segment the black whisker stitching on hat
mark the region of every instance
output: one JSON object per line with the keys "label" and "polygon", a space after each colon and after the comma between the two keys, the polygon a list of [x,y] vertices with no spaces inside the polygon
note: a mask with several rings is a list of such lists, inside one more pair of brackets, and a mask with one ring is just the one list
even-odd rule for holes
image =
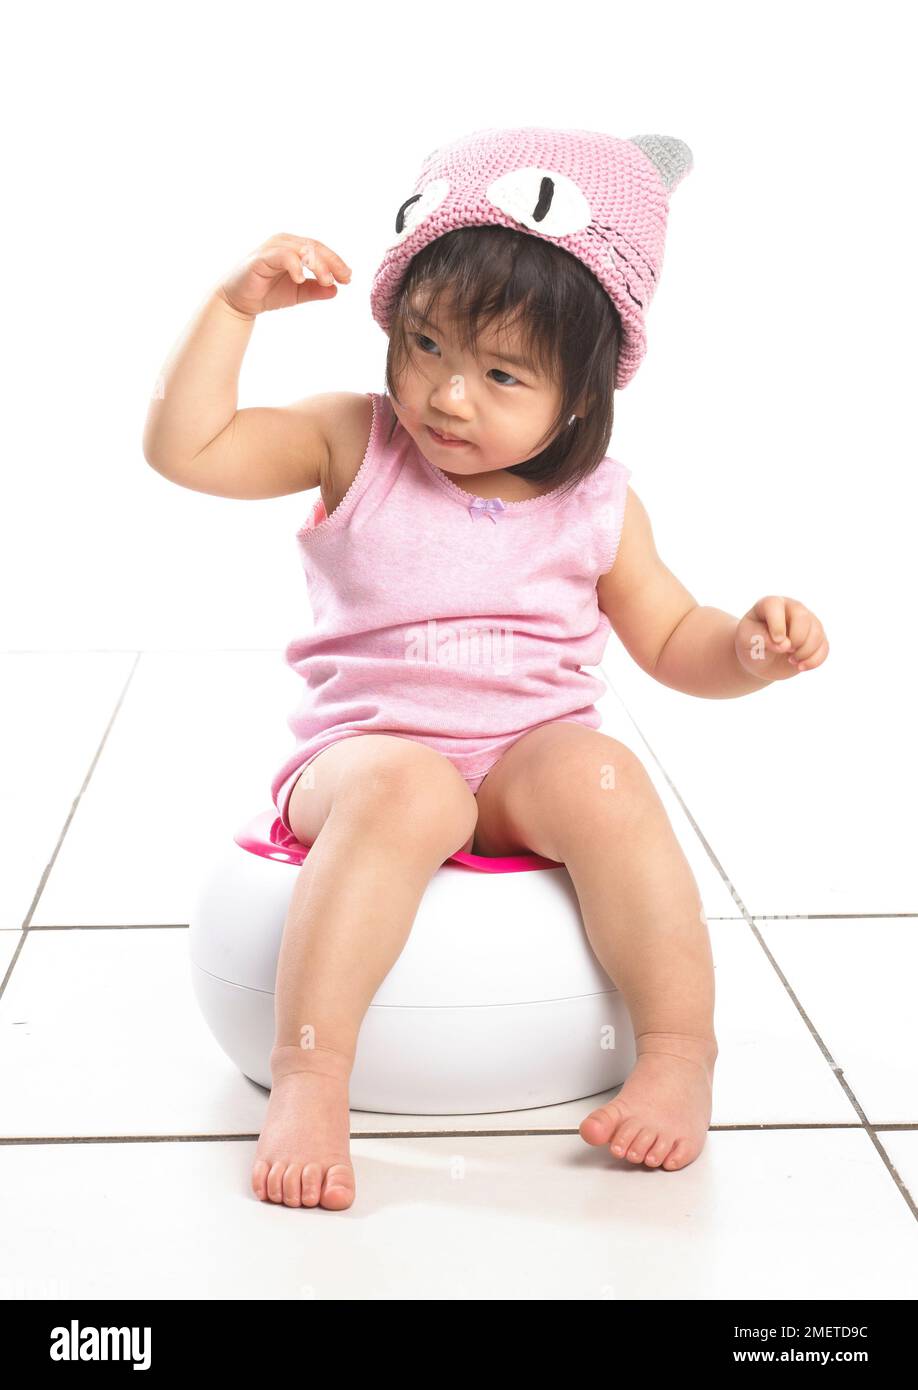
{"label": "black whisker stitching on hat", "polygon": [[612,231],[636,254],[641,258],[651,279],[655,282],[657,278],[652,265],[642,250],[632,242],[617,228],[606,227],[605,224],[598,224],[591,224],[591,226],[605,227],[605,230]]}
{"label": "black whisker stitching on hat", "polygon": [[[591,224],[588,230],[593,232],[595,236],[604,241],[611,243],[620,261],[627,265],[632,272],[639,278],[638,274],[635,269],[628,260],[621,252],[612,238],[604,236],[604,234],[598,230],[596,226]],[[632,291],[627,278],[623,275],[623,280],[625,289],[633,303],[643,310],[644,305],[641,300],[636,297]]]}
{"label": "black whisker stitching on hat", "polygon": [[619,260],[628,266],[636,281],[642,282],[641,269],[632,263],[621,249],[614,237],[621,235],[613,229],[607,229],[613,232],[613,236],[606,236],[604,232],[599,230],[600,224],[590,224],[587,230],[604,241],[611,243]]}

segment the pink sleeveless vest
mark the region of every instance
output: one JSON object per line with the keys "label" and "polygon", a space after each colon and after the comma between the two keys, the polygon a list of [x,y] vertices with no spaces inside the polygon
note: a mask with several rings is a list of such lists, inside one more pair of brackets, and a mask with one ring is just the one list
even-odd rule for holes
{"label": "pink sleeveless vest", "polygon": [[478,781],[513,742],[537,725],[566,719],[599,728],[601,716],[593,701],[606,690],[603,682],[581,668],[600,663],[612,625],[597,605],[597,579],[612,567],[619,543],[630,469],[608,456],[573,492],[559,499],[557,490],[519,502],[478,498],[462,489],[425,458],[397,419],[390,445],[385,443],[394,415],[387,394],[369,393],[373,408],[372,428],[363,462],[345,496],[329,517],[320,498],[297,536],[313,614],[312,630],[288,644],[285,660],[305,681],[301,702],[287,721],[297,744],[271,781],[271,796],[285,825],[289,795],[302,768],[337,739],[372,733],[412,738],[443,753],[469,782]]}

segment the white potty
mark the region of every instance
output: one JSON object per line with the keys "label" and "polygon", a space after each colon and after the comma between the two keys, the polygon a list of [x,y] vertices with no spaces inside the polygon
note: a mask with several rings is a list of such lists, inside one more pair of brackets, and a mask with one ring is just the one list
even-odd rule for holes
{"label": "white potty", "polygon": [[[533,855],[491,858],[456,852],[435,872],[425,891],[405,947],[375,995],[362,1024],[349,1087],[351,1109],[398,1114],[474,1114],[545,1106],[605,1093],[624,1081],[636,1062],[634,1033],[623,999],[594,956],[585,932],[574,887],[564,866]],[[271,1086],[269,1058],[275,1039],[274,994],[278,959],[287,913],[298,870],[308,853],[271,810],[258,816],[238,832],[201,887],[190,927],[192,981],[202,1012],[219,1045],[247,1077],[267,1088]]]}

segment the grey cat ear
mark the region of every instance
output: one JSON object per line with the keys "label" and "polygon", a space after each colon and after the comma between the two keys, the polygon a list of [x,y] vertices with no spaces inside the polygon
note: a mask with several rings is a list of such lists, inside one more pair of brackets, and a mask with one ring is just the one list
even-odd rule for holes
{"label": "grey cat ear", "polygon": [[655,165],[666,188],[671,191],[693,168],[693,158],[692,151],[686,143],[678,138],[656,134],[645,134],[629,138],[630,142],[636,145]]}

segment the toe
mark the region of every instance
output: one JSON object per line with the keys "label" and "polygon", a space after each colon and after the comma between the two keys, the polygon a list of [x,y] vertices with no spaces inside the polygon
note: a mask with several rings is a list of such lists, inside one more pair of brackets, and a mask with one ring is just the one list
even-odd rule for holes
{"label": "toe", "polygon": [[266,1177],[269,1166],[265,1160],[257,1160],[253,1166],[251,1181],[251,1187],[255,1196],[261,1200],[265,1200],[266,1194]]}
{"label": "toe", "polygon": [[587,1142],[594,1145],[604,1145],[610,1142],[623,1117],[615,1102],[611,1102],[609,1106],[599,1108],[589,1114],[581,1123],[579,1130],[582,1138]]}
{"label": "toe", "polygon": [[303,1206],[312,1207],[318,1206],[322,1182],[322,1168],[318,1162],[311,1162],[302,1167],[301,1174],[301,1198]]}
{"label": "toe", "polygon": [[659,1133],[645,1156],[644,1162],[651,1167],[659,1167],[674,1145],[673,1137]]}
{"label": "toe", "polygon": [[286,1170],[286,1164],[278,1161],[271,1165],[267,1179],[267,1197],[273,1202],[283,1202],[283,1191],[282,1187],[284,1174]]}
{"label": "toe", "polygon": [[286,1168],[283,1180],[283,1200],[285,1205],[298,1208],[301,1204],[301,1184],[302,1170],[301,1165],[291,1164]]}
{"label": "toe", "polygon": [[327,1172],[321,1200],[324,1207],[334,1210],[341,1210],[350,1206],[354,1199],[355,1191],[355,1182],[352,1166],[348,1163],[338,1163],[330,1166]]}
{"label": "toe", "polygon": [[664,1160],[661,1166],[668,1170],[678,1169],[686,1165],[689,1161],[689,1147],[686,1141],[680,1139],[675,1142],[671,1150]]}
{"label": "toe", "polygon": [[633,1119],[623,1121],[613,1136],[612,1142],[610,1146],[613,1154],[617,1157],[627,1157],[632,1140],[636,1137],[641,1128],[640,1122]]}

